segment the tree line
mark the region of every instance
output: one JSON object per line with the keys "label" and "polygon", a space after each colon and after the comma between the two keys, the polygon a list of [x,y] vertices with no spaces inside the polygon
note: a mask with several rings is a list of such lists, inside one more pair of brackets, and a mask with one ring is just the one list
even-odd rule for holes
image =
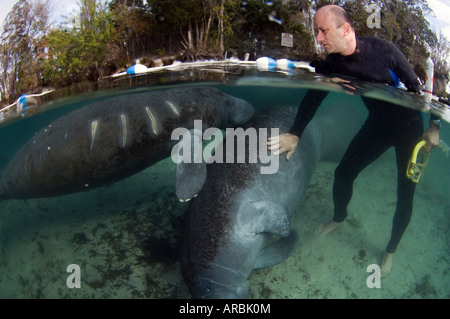
{"label": "tree line", "polygon": [[[316,9],[321,6],[332,3],[343,6],[348,12],[353,22],[358,36],[377,36],[387,39],[400,48],[413,66],[420,78],[425,79],[425,62],[430,53],[435,63],[435,94],[446,97],[445,88],[450,73],[446,61],[449,56],[449,42],[441,35],[435,35],[425,17],[431,11],[425,0],[364,0],[360,1],[340,0],[272,0],[146,0],[79,0],[79,11],[59,25],[52,25],[49,20],[50,12],[49,0],[18,0],[6,18],[1,36],[0,53],[0,91],[2,104],[10,104],[21,94],[30,93],[46,86],[61,87],[84,81],[95,81],[132,65],[137,57],[149,67],[153,59],[164,58],[185,61],[236,56],[242,59],[249,52],[252,59],[263,56],[296,60],[316,61],[324,57],[315,42],[312,18]],[[294,47],[281,47],[281,33],[291,33],[294,39]],[[368,23],[372,18],[380,21],[378,26]]]}

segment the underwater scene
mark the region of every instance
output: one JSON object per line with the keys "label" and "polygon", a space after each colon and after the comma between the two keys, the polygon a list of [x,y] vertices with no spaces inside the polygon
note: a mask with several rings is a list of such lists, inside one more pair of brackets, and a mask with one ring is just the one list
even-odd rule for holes
{"label": "underwater scene", "polygon": [[[83,188],[70,188],[70,175],[58,181],[51,171],[79,165],[81,174],[96,176],[84,154],[58,163],[54,158],[39,178],[55,179],[52,190],[33,185],[19,198],[9,198],[5,188],[0,191],[0,298],[33,299],[41,298],[88,299],[108,298],[159,299],[190,299],[195,297],[191,290],[204,289],[199,295],[208,297],[209,285],[191,277],[198,270],[193,259],[201,255],[206,259],[222,248],[221,258],[238,260],[242,254],[253,256],[256,262],[249,266],[248,278],[242,278],[240,265],[219,277],[223,285],[236,285],[237,296],[258,299],[385,299],[433,299],[450,297],[450,242],[448,234],[450,223],[450,135],[448,106],[438,102],[427,105],[419,97],[398,89],[347,79],[329,79],[299,68],[284,72],[260,71],[252,64],[205,64],[141,75],[113,77],[95,84],[54,91],[41,98],[38,110],[28,109],[29,114],[0,123],[0,170],[6,176],[14,173],[8,165],[27,141],[47,136],[36,132],[64,127],[64,121],[57,127],[53,123],[71,112],[78,112],[80,120],[89,104],[102,105],[115,98],[98,112],[93,107],[89,112],[86,146],[93,153],[102,136],[118,135],[117,142],[122,149],[137,133],[131,127],[145,118],[153,129],[146,133],[156,138],[165,130],[167,141],[158,141],[162,146],[147,168],[140,164],[116,174],[114,178],[102,177]],[[200,191],[183,201],[179,201],[177,182],[185,183],[189,191],[202,172],[184,176],[171,156],[170,132],[179,125],[167,112],[184,114],[181,108],[204,99],[204,109],[226,102],[224,107],[252,105],[255,113],[241,119],[242,111],[232,118],[214,109],[205,116],[200,109],[196,111],[206,124],[224,130],[232,125],[239,127],[248,123],[269,123],[271,128],[279,126],[281,133],[292,125],[298,106],[309,89],[330,91],[316,115],[322,121],[306,136],[304,144],[296,156],[303,157],[300,174],[293,160],[287,162],[284,155],[278,156],[280,172],[263,176],[256,172],[270,204],[258,208],[257,214],[276,216],[248,222],[237,217],[210,216],[208,212],[221,207],[226,211],[235,209],[236,201],[245,202],[255,186],[246,180],[251,173],[241,162],[225,167],[213,162]],[[355,182],[346,222],[338,229],[324,237],[319,236],[318,229],[334,217],[332,192],[334,173],[339,160],[312,155],[319,148],[345,149],[349,142],[348,134],[355,134],[368,114],[361,96],[387,101],[394,107],[409,107],[422,111],[426,130],[431,111],[444,119],[440,133],[441,145],[432,151],[416,187],[412,218],[394,255],[391,273],[381,277],[381,286],[373,287],[371,265],[379,265],[390,236],[397,197],[397,171],[394,148],[391,148],[359,174]],[[221,239],[210,245],[201,241],[209,234],[231,236],[222,219],[239,224],[233,231],[252,224],[252,233],[268,234],[264,240],[243,242],[240,251],[234,251]],[[148,94],[160,103],[142,102],[143,116],[123,115],[119,108],[132,109],[136,94]],[[63,136],[48,151],[82,147]],[[105,129],[94,117],[106,117],[117,116],[117,127]],[[115,166],[131,166],[131,157],[142,156],[131,151]],[[98,167],[107,172],[110,163],[101,161],[107,151],[98,150]],[[277,224],[283,217],[286,221],[291,236]],[[26,159],[17,174],[29,174]],[[250,199],[249,204],[240,209],[245,212],[255,209]],[[229,189],[225,183],[238,183],[237,191]],[[219,260],[208,261],[207,274]],[[208,231],[196,227],[196,223],[207,223]],[[283,191],[271,186],[286,181]],[[187,257],[182,252],[188,245],[193,254]],[[322,131],[327,131],[323,142],[317,142]],[[285,194],[299,192],[294,201]],[[276,251],[263,250],[275,242]],[[77,126],[66,129],[76,135]],[[339,120],[342,131],[332,126]],[[263,262],[257,256],[271,256]],[[233,203],[227,196],[237,198]],[[286,255],[281,260],[277,253]]]}

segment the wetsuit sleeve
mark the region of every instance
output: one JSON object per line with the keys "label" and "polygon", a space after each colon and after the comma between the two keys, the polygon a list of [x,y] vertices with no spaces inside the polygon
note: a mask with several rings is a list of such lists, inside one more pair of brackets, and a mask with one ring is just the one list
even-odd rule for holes
{"label": "wetsuit sleeve", "polygon": [[[413,70],[411,66],[404,55],[398,48],[393,45],[393,57],[392,55],[393,63],[393,68],[395,73],[398,74],[403,83],[405,84],[409,91],[418,93],[422,90],[422,86],[417,76]],[[430,120],[436,120],[440,118],[432,113]]]}
{"label": "wetsuit sleeve", "polygon": [[396,46],[391,43],[391,65],[392,71],[394,71],[405,85],[409,91],[417,93],[421,91],[422,87],[418,77],[415,73],[413,69],[408,61],[402,52]]}
{"label": "wetsuit sleeve", "polygon": [[305,128],[314,116],[317,110],[328,93],[328,91],[316,90],[310,89],[306,94],[303,99],[300,105],[293,125],[289,132],[290,133],[295,135],[301,137]]}
{"label": "wetsuit sleeve", "polygon": [[439,120],[442,119],[438,116],[437,116],[432,113],[430,113],[430,121],[433,120]]}
{"label": "wetsuit sleeve", "polygon": [[330,56],[329,54],[326,59],[318,63],[318,64],[315,69],[315,72],[320,74],[329,75],[334,72],[333,71],[331,67],[332,65],[330,62],[329,64]]}

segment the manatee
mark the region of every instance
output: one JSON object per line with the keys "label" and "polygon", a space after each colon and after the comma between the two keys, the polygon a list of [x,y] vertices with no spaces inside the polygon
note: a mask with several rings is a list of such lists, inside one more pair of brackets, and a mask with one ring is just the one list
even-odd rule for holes
{"label": "manatee", "polygon": [[[169,156],[174,142],[171,138],[172,131],[179,127],[192,129],[194,120],[201,120],[204,128],[211,127],[224,128],[228,126],[242,125],[253,116],[253,107],[244,100],[228,95],[217,89],[204,87],[189,87],[130,94],[110,98],[84,106],[57,119],[39,131],[21,148],[2,173],[0,181],[0,199],[18,199],[56,196],[93,189],[107,185],[130,176]],[[195,166],[186,166],[182,164],[177,171],[177,196],[182,200],[188,200],[197,194],[206,179],[206,166],[202,164]]]}
{"label": "manatee", "polygon": [[[364,117],[347,105],[339,103],[333,107],[323,108],[310,123],[306,129],[292,158],[287,162],[283,156],[279,158],[278,172],[271,174],[261,174],[261,167],[265,165],[261,160],[251,164],[247,153],[245,163],[213,163],[208,165],[206,182],[196,198],[190,202],[185,219],[181,244],[181,266],[184,279],[192,294],[196,298],[248,298],[247,280],[252,270],[272,266],[285,260],[294,251],[299,235],[290,226],[291,215],[303,213],[296,210],[319,160],[340,160],[353,137],[362,125]],[[278,128],[280,134],[289,131],[297,112],[296,107],[275,107],[255,115],[243,128],[256,128],[261,135],[260,128]],[[258,152],[267,151],[266,140],[258,144]]]}

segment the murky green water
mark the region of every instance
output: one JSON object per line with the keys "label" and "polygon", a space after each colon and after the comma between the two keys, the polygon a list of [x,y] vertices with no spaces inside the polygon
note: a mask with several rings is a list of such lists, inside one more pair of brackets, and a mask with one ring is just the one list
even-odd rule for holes
{"label": "murky green water", "polygon": [[[179,202],[174,194],[175,164],[168,158],[131,177],[109,186],[86,192],[42,199],[8,200],[0,202],[0,298],[192,298],[180,273],[179,245],[183,216],[188,204]],[[433,150],[428,166],[416,190],[413,217],[396,253],[392,273],[382,280],[382,288],[369,289],[366,284],[368,265],[379,263],[389,236],[396,198],[396,170],[394,153],[391,149],[363,172],[356,183],[346,226],[325,238],[317,237],[317,227],[332,218],[331,188],[335,163],[321,163],[316,171],[299,209],[302,213],[294,216],[291,222],[300,235],[300,243],[292,256],[279,265],[253,272],[248,281],[251,298],[448,298],[450,292],[449,265],[450,187],[450,159],[442,149]],[[0,169],[4,168],[21,146],[39,130],[64,114],[88,104],[109,97],[174,87],[203,86],[218,88],[231,95],[244,99],[253,105],[257,111],[287,105],[298,105],[309,86],[332,91],[324,103],[346,103],[354,105],[357,111],[365,114],[365,108],[358,94],[364,94],[406,105],[420,100],[387,87],[352,82],[356,89],[318,81],[314,75],[297,70],[295,75],[272,72],[260,72],[250,66],[214,66],[198,67],[180,72],[163,72],[143,76],[113,79],[86,89],[58,91],[50,94],[36,115],[4,124],[0,128]],[[81,288],[69,288],[67,266],[77,264],[81,273]],[[441,130],[441,139],[450,145],[450,130],[446,122]],[[424,114],[426,123],[430,114]]]}

